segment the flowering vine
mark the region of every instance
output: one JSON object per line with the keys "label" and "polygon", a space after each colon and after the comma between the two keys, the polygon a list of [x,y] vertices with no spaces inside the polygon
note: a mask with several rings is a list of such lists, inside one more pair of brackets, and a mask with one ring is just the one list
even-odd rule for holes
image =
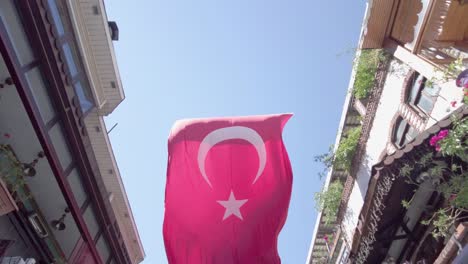
{"label": "flowering vine", "polygon": [[430,145],[435,147],[435,149],[438,153],[441,149],[441,147],[439,142],[448,136],[449,132],[449,130],[445,129],[446,130],[441,130],[438,134],[433,136],[430,140]]}

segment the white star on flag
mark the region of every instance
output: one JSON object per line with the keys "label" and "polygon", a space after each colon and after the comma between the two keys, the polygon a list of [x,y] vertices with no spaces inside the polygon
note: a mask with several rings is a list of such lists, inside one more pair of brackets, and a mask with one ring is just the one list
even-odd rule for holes
{"label": "white star on flag", "polygon": [[223,221],[230,216],[233,215],[237,216],[239,219],[244,220],[240,211],[240,207],[244,205],[248,200],[249,199],[240,200],[236,200],[232,189],[228,200],[224,201],[216,201],[219,203],[224,207],[226,208],[225,215],[224,213]]}

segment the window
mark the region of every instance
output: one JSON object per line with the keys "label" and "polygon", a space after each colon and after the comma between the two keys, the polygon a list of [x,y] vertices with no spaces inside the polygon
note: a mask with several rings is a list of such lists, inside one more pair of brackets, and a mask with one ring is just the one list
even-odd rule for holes
{"label": "window", "polygon": [[93,239],[95,239],[97,234],[98,234],[99,228],[99,224],[95,214],[95,212],[92,205],[89,205],[85,211],[83,215],[84,220],[88,228],[90,234]]}
{"label": "window", "polygon": [[60,15],[59,9],[55,0],[48,0],[48,4],[54,21],[55,26],[59,35],[60,36],[64,35],[64,29]]}
{"label": "window", "polygon": [[20,17],[14,3],[16,1],[8,0],[0,0],[0,19],[5,26],[6,30],[19,61],[22,66],[29,64],[34,60],[34,54],[29,42]]}
{"label": "window", "polygon": [[101,235],[96,244],[96,247],[99,254],[103,263],[106,263],[110,256],[110,248],[104,236],[102,235]]}
{"label": "window", "polygon": [[89,110],[94,106],[92,97],[91,92],[89,89],[85,89],[81,83],[80,80],[73,85],[76,93],[79,100],[82,111],[85,113]]}
{"label": "window", "polygon": [[51,101],[48,91],[48,84],[45,80],[39,67],[35,67],[27,72],[25,74],[26,79],[31,90],[36,103],[38,106],[44,124],[46,124],[52,120],[56,115],[55,110]]}
{"label": "window", "polygon": [[60,43],[61,48],[64,59],[64,62],[67,66],[70,76],[70,80],[79,101],[81,110],[85,114],[94,107],[94,99],[86,77],[81,59],[79,50],[76,45],[72,34],[71,25],[68,21],[65,8],[61,2],[56,0],[47,0],[49,8],[49,12],[54,20],[54,24],[59,36],[56,41]]}
{"label": "window", "polygon": [[69,148],[68,142],[65,134],[64,133],[62,126],[60,122],[58,122],[49,130],[49,134],[51,141],[63,170],[65,170],[71,164],[72,160],[71,152]]}
{"label": "window", "polygon": [[417,72],[413,72],[407,85],[407,91],[406,102],[412,106],[419,111],[420,111],[427,115],[430,114],[434,106],[435,101],[440,91],[440,87],[434,84],[428,86],[428,80],[423,76]]}
{"label": "window", "polygon": [[74,196],[76,201],[77,201],[79,207],[81,208],[85,202],[88,197],[86,193],[86,190],[82,182],[81,177],[81,176],[76,168],[71,171],[71,172],[67,178]]}
{"label": "window", "polygon": [[74,77],[78,74],[77,65],[76,67],[75,58],[76,56],[73,54],[69,44],[68,43],[64,43],[62,47],[65,56],[65,60],[68,66],[71,76]]}
{"label": "window", "polygon": [[408,143],[415,139],[415,138],[418,134],[417,130],[415,129],[402,118],[399,118],[395,125],[394,133],[393,137],[393,141],[398,148],[401,148]]}

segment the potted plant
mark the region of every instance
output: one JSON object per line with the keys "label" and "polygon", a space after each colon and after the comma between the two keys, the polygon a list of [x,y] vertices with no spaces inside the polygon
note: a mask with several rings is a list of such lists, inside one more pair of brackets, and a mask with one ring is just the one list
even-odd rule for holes
{"label": "potted plant", "polygon": [[24,193],[24,187],[26,183],[24,177],[37,162],[37,161],[30,164],[21,164],[14,155],[10,147],[7,145],[0,144],[0,215],[6,214],[10,212],[18,209],[17,204],[29,199],[29,195]]}

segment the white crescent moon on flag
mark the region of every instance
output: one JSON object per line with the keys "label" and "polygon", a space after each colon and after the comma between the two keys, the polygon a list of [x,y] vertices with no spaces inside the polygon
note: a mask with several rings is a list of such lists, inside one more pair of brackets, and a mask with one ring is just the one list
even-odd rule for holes
{"label": "white crescent moon on flag", "polygon": [[210,187],[212,187],[211,183],[206,174],[205,167],[205,163],[206,157],[210,149],[217,144],[223,141],[234,139],[241,139],[247,141],[254,146],[256,150],[259,157],[259,167],[256,175],[252,184],[254,184],[262,174],[266,164],[266,149],[263,140],[259,134],[254,130],[250,128],[242,126],[234,126],[217,129],[211,132],[204,138],[200,145],[198,153],[198,165],[203,178],[207,182]]}

